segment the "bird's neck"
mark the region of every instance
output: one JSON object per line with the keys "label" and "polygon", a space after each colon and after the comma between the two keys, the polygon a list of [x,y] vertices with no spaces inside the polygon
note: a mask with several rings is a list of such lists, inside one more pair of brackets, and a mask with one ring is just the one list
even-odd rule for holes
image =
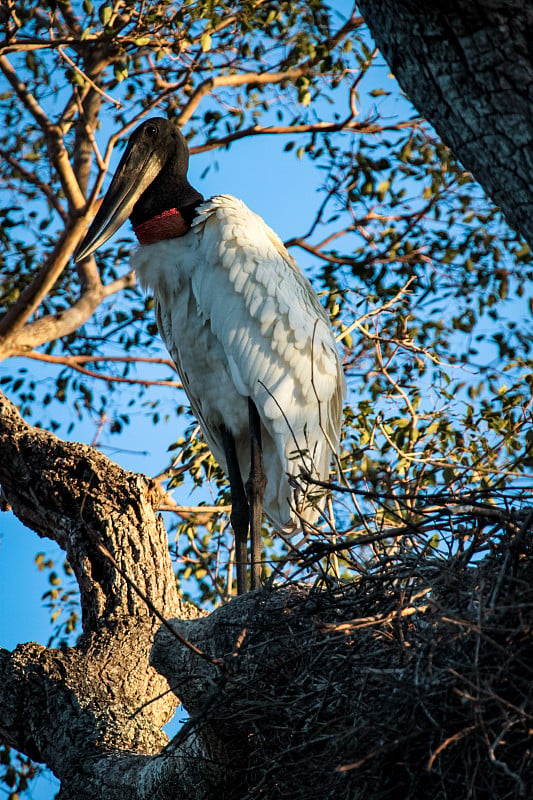
{"label": "bird's neck", "polygon": [[166,239],[182,236],[190,230],[197,208],[203,201],[203,196],[198,192],[184,179],[169,179],[169,175],[160,175],[141,196],[135,205],[130,218],[135,233],[141,245],[150,244]]}
{"label": "bird's neck", "polygon": [[140,244],[143,245],[153,244],[162,240],[174,238],[182,236],[190,230],[190,225],[187,225],[182,215],[178,209],[169,209],[134,227],[134,232]]}

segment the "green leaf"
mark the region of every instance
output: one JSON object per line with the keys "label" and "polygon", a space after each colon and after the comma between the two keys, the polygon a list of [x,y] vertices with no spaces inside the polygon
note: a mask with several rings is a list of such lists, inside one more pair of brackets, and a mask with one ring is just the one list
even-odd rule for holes
{"label": "green leaf", "polygon": [[115,80],[116,79],[119,83],[128,77],[128,66],[123,62],[116,62],[113,66]]}
{"label": "green leaf", "polygon": [[109,5],[103,4],[99,9],[99,18],[103,25],[107,26],[112,16],[112,9]]}
{"label": "green leaf", "polygon": [[78,70],[74,70],[72,76],[72,83],[78,86],[82,87],[84,86],[86,82],[84,77]]}
{"label": "green leaf", "polygon": [[391,180],[381,180],[378,184],[376,191],[379,201],[383,201],[389,189],[391,184]]}
{"label": "green leaf", "polygon": [[203,52],[207,52],[210,51],[211,47],[212,40],[211,39],[211,35],[205,31],[200,38],[200,42],[201,46]]}

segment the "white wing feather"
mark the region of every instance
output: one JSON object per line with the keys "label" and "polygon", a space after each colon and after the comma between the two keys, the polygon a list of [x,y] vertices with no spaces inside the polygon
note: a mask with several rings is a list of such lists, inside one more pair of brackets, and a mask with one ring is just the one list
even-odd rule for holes
{"label": "white wing feather", "polygon": [[[253,398],[262,420],[264,461],[268,480],[264,503],[265,513],[280,531],[299,527],[294,495],[286,474],[297,476],[303,468],[322,480],[327,479],[332,448],[338,448],[345,383],[335,342],[326,314],[314,292],[275,233],[238,199],[224,195],[213,198],[199,208],[191,231],[183,237],[143,247],[132,258],[142,283],[153,288],[158,328],[174,360],[193,408],[216,459],[226,468],[220,430],[224,424],[234,435],[243,480],[247,479],[249,468],[249,450],[247,396]],[[317,508],[298,508],[309,521],[317,518]]]}

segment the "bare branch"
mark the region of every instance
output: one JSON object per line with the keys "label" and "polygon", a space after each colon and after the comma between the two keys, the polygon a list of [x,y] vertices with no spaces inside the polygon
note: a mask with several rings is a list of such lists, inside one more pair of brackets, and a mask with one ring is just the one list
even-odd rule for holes
{"label": "bare branch", "polygon": [[86,368],[83,364],[96,361],[105,361],[125,363],[132,363],[143,362],[166,364],[170,366],[171,362],[164,359],[132,358],[93,356],[71,356],[65,355],[57,356],[43,353],[22,351],[18,354],[40,361],[68,367],[84,375],[111,383],[121,383],[130,385],[151,386],[165,386],[177,389],[183,389],[182,385],[179,381],[163,380],[151,380],[139,378],[113,375]]}
{"label": "bare branch", "polygon": [[59,38],[52,40],[43,40],[31,37],[19,37],[17,41],[4,45],[0,47],[0,56],[4,56],[11,53],[36,51],[50,49],[56,49],[57,45],[71,46],[76,40],[72,38]]}
{"label": "bare branch", "polygon": [[[43,299],[51,289],[67,264],[86,227],[85,218],[79,218],[71,226],[65,230],[35,278],[22,293],[19,298],[0,321],[0,359],[10,352],[13,342],[9,340],[20,332],[28,318],[36,311]],[[33,325],[42,327],[44,320],[37,320]],[[77,315],[73,307],[70,311]],[[46,338],[39,343],[50,340]],[[19,347],[24,345],[19,342]]]}
{"label": "bare branch", "polygon": [[37,122],[45,135],[51,160],[58,173],[62,186],[72,211],[79,211],[85,207],[85,199],[81,191],[69,161],[69,157],[63,142],[61,129],[53,124],[35,98],[24,83],[19,78],[6,56],[0,55],[0,68],[12,86],[21,101]]}
{"label": "bare branch", "polygon": [[174,363],[169,359],[156,357],[136,356],[127,356],[91,355],[57,355],[35,352],[27,353],[28,358],[39,360],[51,363],[71,366],[71,362],[75,361],[80,364],[100,362],[108,362],[124,364],[134,364],[143,363],[166,366],[176,372]]}
{"label": "bare branch", "polygon": [[245,138],[261,135],[296,135],[306,133],[312,133],[325,134],[343,131],[349,131],[361,134],[378,134],[417,126],[421,122],[417,120],[412,120],[388,126],[384,126],[370,121],[356,122],[351,117],[339,122],[328,122],[322,121],[313,123],[282,126],[266,126],[254,125],[244,129],[232,132],[226,136],[211,140],[202,145],[191,146],[189,152],[193,155],[224,147],[233,142]]}
{"label": "bare branch", "polygon": [[408,290],[411,285],[415,280],[415,276],[411,276],[392,298],[386,302],[364,314],[345,328],[341,333],[336,336],[336,341],[342,341],[342,339],[351,333],[355,328],[359,329],[362,323],[374,316],[376,316],[394,307]]}
{"label": "bare branch", "polygon": [[88,74],[79,67],[77,65],[68,55],[61,46],[57,47],[57,51],[70,67],[76,71],[90,86],[96,92],[117,108],[124,108],[123,103],[102,90],[91,78]]}

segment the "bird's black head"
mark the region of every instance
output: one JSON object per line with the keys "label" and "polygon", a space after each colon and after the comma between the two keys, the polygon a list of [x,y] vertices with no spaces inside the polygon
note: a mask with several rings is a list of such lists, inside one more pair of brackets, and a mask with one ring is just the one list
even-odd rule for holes
{"label": "bird's black head", "polygon": [[76,262],[88,256],[107,240],[129,217],[134,227],[169,209],[176,208],[186,214],[203,200],[202,196],[187,182],[187,174],[189,154],[186,141],[180,130],[165,118],[152,118],[141,124],[132,134],[99,210],[76,254]]}

